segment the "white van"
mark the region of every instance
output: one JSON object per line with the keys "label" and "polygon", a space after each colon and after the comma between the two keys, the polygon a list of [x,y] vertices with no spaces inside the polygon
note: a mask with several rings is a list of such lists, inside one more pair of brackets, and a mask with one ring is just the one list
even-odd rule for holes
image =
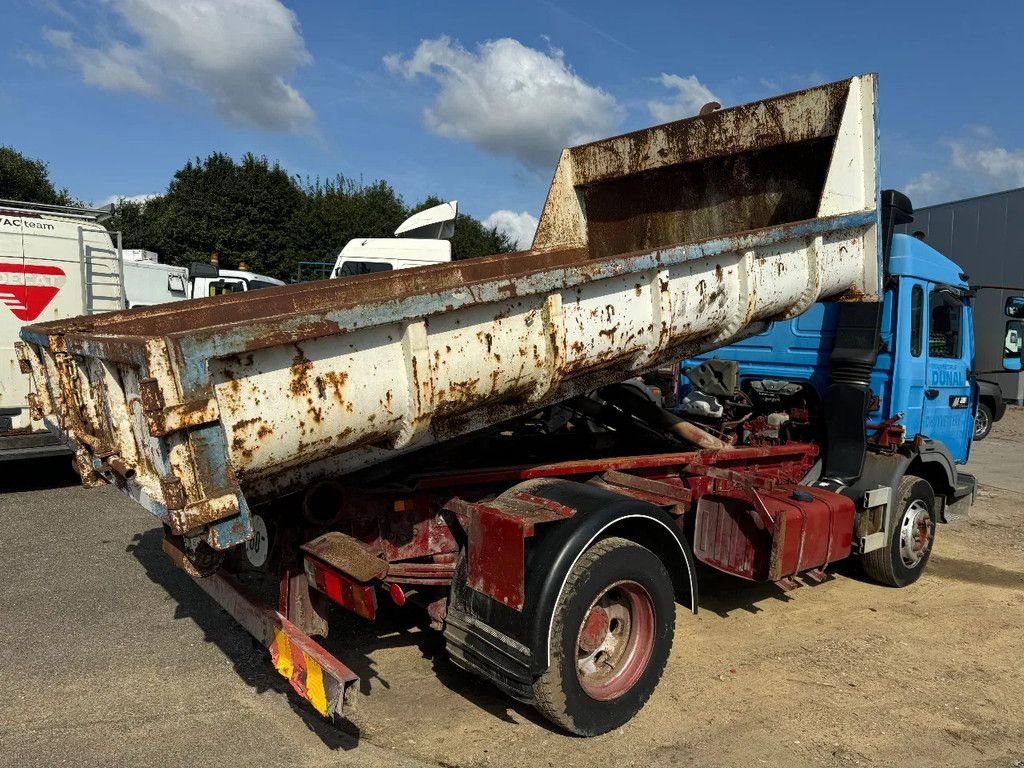
{"label": "white van", "polygon": [[232,293],[286,284],[278,279],[244,270],[219,269],[216,265],[198,262],[188,268],[159,263],[157,254],[151,251],[135,250],[125,250],[124,255],[124,281],[126,301],[128,308],[147,306],[181,300]]}
{"label": "white van", "polygon": [[21,373],[14,346],[23,325],[124,308],[125,304],[119,233],[109,233],[100,221],[108,212],[95,210],[0,200],[0,398],[0,461],[59,453],[65,449],[46,431],[33,432],[27,405],[29,377]]}
{"label": "white van", "polygon": [[451,201],[422,211],[408,218],[396,229],[394,238],[358,238],[349,241],[338,256],[330,278],[338,278],[450,262],[451,258],[451,244],[448,239],[454,235],[454,227],[457,214],[457,201]]}
{"label": "white van", "polygon": [[204,296],[210,296],[284,284],[281,280],[243,270],[220,270],[213,264],[196,263],[189,268],[160,264],[154,252],[135,249],[122,252],[120,233],[111,233],[100,223],[108,211],[0,200],[0,305],[0,378],[0,461],[60,454],[66,449],[47,431],[33,428],[28,409],[29,377],[21,372],[15,349],[21,328],[26,324]]}

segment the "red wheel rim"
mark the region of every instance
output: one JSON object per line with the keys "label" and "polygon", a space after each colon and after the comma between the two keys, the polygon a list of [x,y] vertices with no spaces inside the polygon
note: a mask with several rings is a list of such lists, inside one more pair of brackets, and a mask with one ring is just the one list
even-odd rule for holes
{"label": "red wheel rim", "polygon": [[581,687],[591,698],[604,701],[616,698],[624,694],[634,686],[645,670],[652,654],[655,635],[655,616],[653,602],[647,591],[638,582],[622,581],[608,586],[592,603],[581,622],[577,636],[576,671]]}

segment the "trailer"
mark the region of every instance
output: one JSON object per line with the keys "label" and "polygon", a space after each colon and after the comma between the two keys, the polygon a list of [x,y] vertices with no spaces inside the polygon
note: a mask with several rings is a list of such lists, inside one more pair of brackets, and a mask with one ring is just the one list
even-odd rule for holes
{"label": "trailer", "polygon": [[[451,659],[576,734],[600,734],[627,722],[652,694],[671,650],[676,601],[697,610],[696,559],[742,578],[795,586],[794,575],[824,580],[830,562],[876,549],[898,558],[892,523],[901,501],[884,482],[861,489],[854,477],[823,474],[850,450],[894,452],[897,429],[866,433],[854,407],[838,442],[741,445],[728,429],[714,436],[666,412],[624,380],[750,335],[829,299],[868,317],[880,300],[890,226],[880,211],[876,159],[876,76],[866,75],[567,149],[558,162],[531,251],[227,296],[31,326],[22,331],[21,361],[38,386],[32,411],[73,449],[84,484],[112,482],[152,512],[165,528],[164,550],[268,649],[277,670],[323,715],[341,716],[356,676],[312,638],[328,635],[327,601],[372,620],[382,600],[422,606],[445,637]],[[254,569],[271,574],[278,588],[272,605],[246,593],[237,574]],[[927,513],[911,533],[923,569],[935,530]],[[847,407],[865,392],[839,367],[834,373]]]}

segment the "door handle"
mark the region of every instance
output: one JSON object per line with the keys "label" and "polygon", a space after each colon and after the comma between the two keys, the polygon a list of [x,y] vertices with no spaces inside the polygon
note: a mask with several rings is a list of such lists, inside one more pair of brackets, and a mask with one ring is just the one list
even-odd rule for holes
{"label": "door handle", "polygon": [[927,399],[935,399],[939,394],[939,389],[930,388],[929,389],[925,389],[924,393]]}

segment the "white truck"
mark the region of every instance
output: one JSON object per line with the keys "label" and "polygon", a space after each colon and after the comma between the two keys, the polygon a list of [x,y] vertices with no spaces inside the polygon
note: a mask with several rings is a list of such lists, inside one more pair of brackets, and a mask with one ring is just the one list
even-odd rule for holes
{"label": "white truck", "polygon": [[150,306],[175,301],[240,292],[285,284],[282,280],[245,270],[219,269],[217,265],[197,262],[188,267],[160,263],[155,252],[143,250],[124,250],[123,255],[124,288],[127,308]]}
{"label": "white truck", "polygon": [[28,323],[62,319],[124,308],[123,276],[119,233],[109,233],[101,222],[107,212],[99,210],[37,204],[0,199],[0,317],[0,461],[57,454],[67,451],[57,439],[38,424],[31,425],[27,403],[29,381],[19,368],[14,346],[21,328]]}
{"label": "white truck", "polygon": [[47,205],[0,199],[0,301],[4,306],[0,311],[0,462],[66,453],[66,448],[49,432],[31,423],[28,406],[29,380],[20,369],[14,346],[21,328],[28,324],[188,299],[283,285],[281,280],[243,270],[219,270],[213,264],[197,263],[188,268],[159,263],[154,252],[137,249],[122,249],[120,233],[108,231],[102,223],[109,210]]}
{"label": "white truck", "polygon": [[349,241],[338,256],[331,274],[331,279],[446,263],[451,262],[451,244],[448,239],[453,236],[457,210],[457,201],[450,201],[419,212],[408,218],[394,231],[395,238],[356,238]]}

